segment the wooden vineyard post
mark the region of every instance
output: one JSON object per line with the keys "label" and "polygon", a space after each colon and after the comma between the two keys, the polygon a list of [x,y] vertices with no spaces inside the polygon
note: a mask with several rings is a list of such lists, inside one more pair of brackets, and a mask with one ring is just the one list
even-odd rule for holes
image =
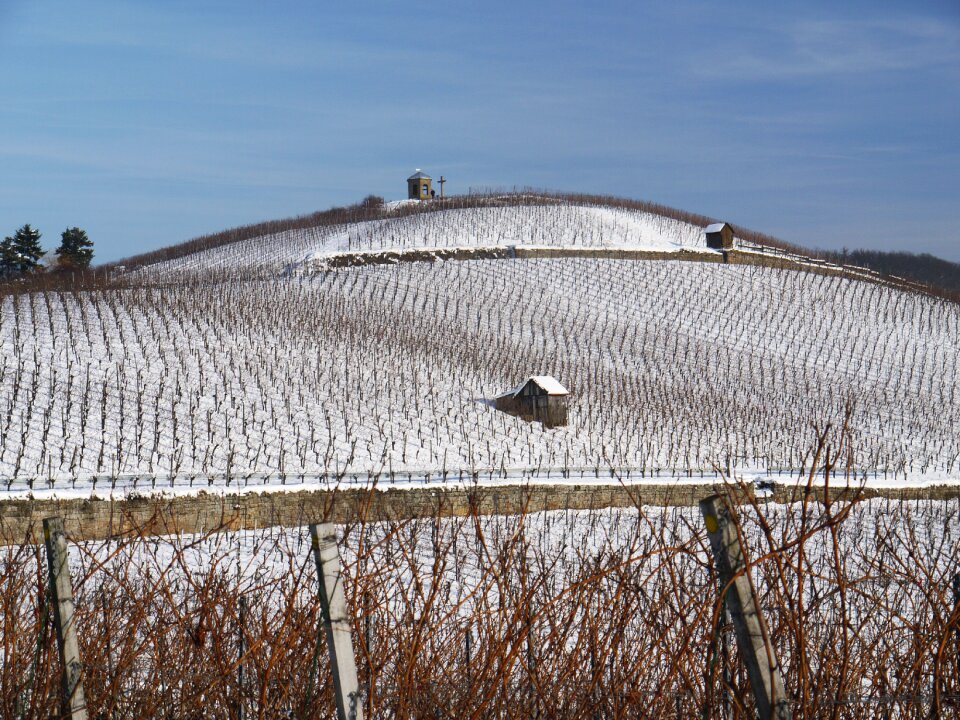
{"label": "wooden vineyard post", "polygon": [[61,715],[72,720],[87,720],[87,712],[82,683],[82,668],[75,622],[75,612],[68,560],[68,547],[63,528],[63,518],[51,517],[43,520],[44,535],[48,564],[51,599],[53,606],[58,648],[62,667],[61,684]]}
{"label": "wooden vineyard post", "polygon": [[238,620],[237,624],[238,640],[238,667],[237,678],[239,695],[238,699],[237,714],[238,720],[245,720],[244,705],[244,685],[245,655],[247,650],[245,637],[246,603],[246,596],[240,595],[238,599]]}
{"label": "wooden vineyard post", "polygon": [[465,650],[466,668],[468,684],[472,686],[472,672],[471,668],[472,656],[472,634],[469,624],[466,629],[465,638]]}
{"label": "wooden vineyard post", "polygon": [[[954,611],[956,614],[960,607],[960,572],[953,574],[952,585],[954,604]],[[955,631],[957,646],[956,669],[958,677],[960,679],[960,626]]]}
{"label": "wooden vineyard post", "polygon": [[789,720],[791,714],[779,667],[750,578],[745,571],[746,563],[735,520],[730,517],[727,505],[721,496],[714,495],[700,501],[699,505],[704,518],[721,585],[726,591],[725,600],[735,631],[741,655],[744,659],[755,698],[760,720]]}
{"label": "wooden vineyard post", "polygon": [[362,720],[363,714],[351,636],[351,623],[347,615],[342,575],[334,525],[327,523],[310,525],[312,547],[317,571],[323,623],[325,630],[336,699],[338,720]]}

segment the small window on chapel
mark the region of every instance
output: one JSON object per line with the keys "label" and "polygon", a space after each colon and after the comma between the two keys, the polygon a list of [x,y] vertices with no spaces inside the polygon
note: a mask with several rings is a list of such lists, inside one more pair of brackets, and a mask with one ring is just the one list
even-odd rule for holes
{"label": "small window on chapel", "polygon": [[427,184],[423,184],[422,187],[422,194],[426,196],[428,193],[428,186]]}

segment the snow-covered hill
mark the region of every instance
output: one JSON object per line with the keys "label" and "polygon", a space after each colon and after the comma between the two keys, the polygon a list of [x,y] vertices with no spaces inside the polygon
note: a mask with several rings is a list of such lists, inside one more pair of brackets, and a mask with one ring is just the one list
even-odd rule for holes
{"label": "snow-covered hill", "polygon": [[215,270],[229,272],[258,270],[273,273],[296,268],[337,253],[348,251],[523,245],[576,247],[625,247],[663,251],[706,250],[701,227],[651,213],[614,208],[550,203],[542,205],[508,205],[429,212],[353,224],[288,231],[234,243],[147,267],[146,272],[153,277],[167,277],[187,272]]}
{"label": "snow-covered hill", "polygon": [[[0,478],[11,486],[117,474],[200,476],[211,473],[373,473],[487,469],[590,467],[668,468],[675,471],[733,465],[774,471],[807,467],[815,427],[833,423],[832,448],[844,447],[840,466],[919,480],[960,480],[959,305],[875,284],[775,268],[683,262],[584,259],[498,260],[349,268],[312,275],[281,275],[282,269],[339,250],[520,244],[704,249],[699,228],[648,214],[597,208],[544,205],[447,211],[271,236],[229,245],[142,270],[143,286],[81,293],[41,293],[0,298]],[[488,399],[531,374],[552,374],[571,390],[569,426],[548,430],[493,410]],[[841,446],[837,432],[849,407],[851,444]]]}

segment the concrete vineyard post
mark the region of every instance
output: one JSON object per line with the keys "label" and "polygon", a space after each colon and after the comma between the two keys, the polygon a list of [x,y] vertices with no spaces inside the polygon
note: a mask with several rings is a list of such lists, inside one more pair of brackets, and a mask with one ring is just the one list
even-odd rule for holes
{"label": "concrete vineyard post", "polygon": [[789,720],[791,714],[777,659],[766,629],[753,586],[746,571],[746,558],[739,538],[737,522],[731,517],[725,499],[717,494],[700,501],[699,505],[704,518],[721,586],[727,588],[725,602],[733,624],[740,652],[744,660],[754,694],[759,717],[763,720]]}
{"label": "concrete vineyard post", "polygon": [[527,662],[530,688],[533,695],[532,717],[537,719],[540,715],[539,708],[539,689],[536,682],[537,654],[536,638],[534,634],[535,630],[534,622],[530,606],[530,602],[528,598],[526,605],[526,614],[527,636],[526,640]]}
{"label": "concrete vineyard post", "polygon": [[323,623],[327,642],[336,699],[338,720],[362,720],[363,712],[351,635],[351,622],[347,615],[341,568],[334,525],[329,523],[310,525],[312,548],[317,570]]}
{"label": "concrete vineyard post", "polygon": [[59,654],[62,668],[61,683],[61,715],[70,720],[86,720],[88,716],[82,682],[82,668],[75,622],[75,612],[69,568],[68,546],[64,532],[62,518],[51,517],[43,520],[44,535],[49,573],[49,580]]}
{"label": "concrete vineyard post", "polygon": [[366,694],[368,709],[373,700],[373,684],[374,672],[373,661],[374,649],[373,626],[373,606],[371,597],[369,593],[364,593],[364,637],[367,661],[367,671]]}

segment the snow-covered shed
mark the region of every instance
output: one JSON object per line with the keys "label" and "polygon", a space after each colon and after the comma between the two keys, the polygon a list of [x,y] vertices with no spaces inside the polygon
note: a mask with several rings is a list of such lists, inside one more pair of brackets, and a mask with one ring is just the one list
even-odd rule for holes
{"label": "snow-covered shed", "polygon": [[418,169],[416,172],[407,179],[408,189],[408,199],[417,199],[424,200],[429,199],[433,196],[432,187],[432,178]]}
{"label": "snow-covered shed", "polygon": [[709,225],[704,229],[707,247],[712,249],[723,250],[733,249],[733,241],[734,233],[732,227],[727,223],[722,222]]}
{"label": "snow-covered shed", "polygon": [[551,376],[542,375],[540,376],[531,376],[514,388],[497,396],[495,400],[495,407],[499,410],[530,420],[542,422],[547,428],[567,424],[567,399],[569,392],[561,383]]}

